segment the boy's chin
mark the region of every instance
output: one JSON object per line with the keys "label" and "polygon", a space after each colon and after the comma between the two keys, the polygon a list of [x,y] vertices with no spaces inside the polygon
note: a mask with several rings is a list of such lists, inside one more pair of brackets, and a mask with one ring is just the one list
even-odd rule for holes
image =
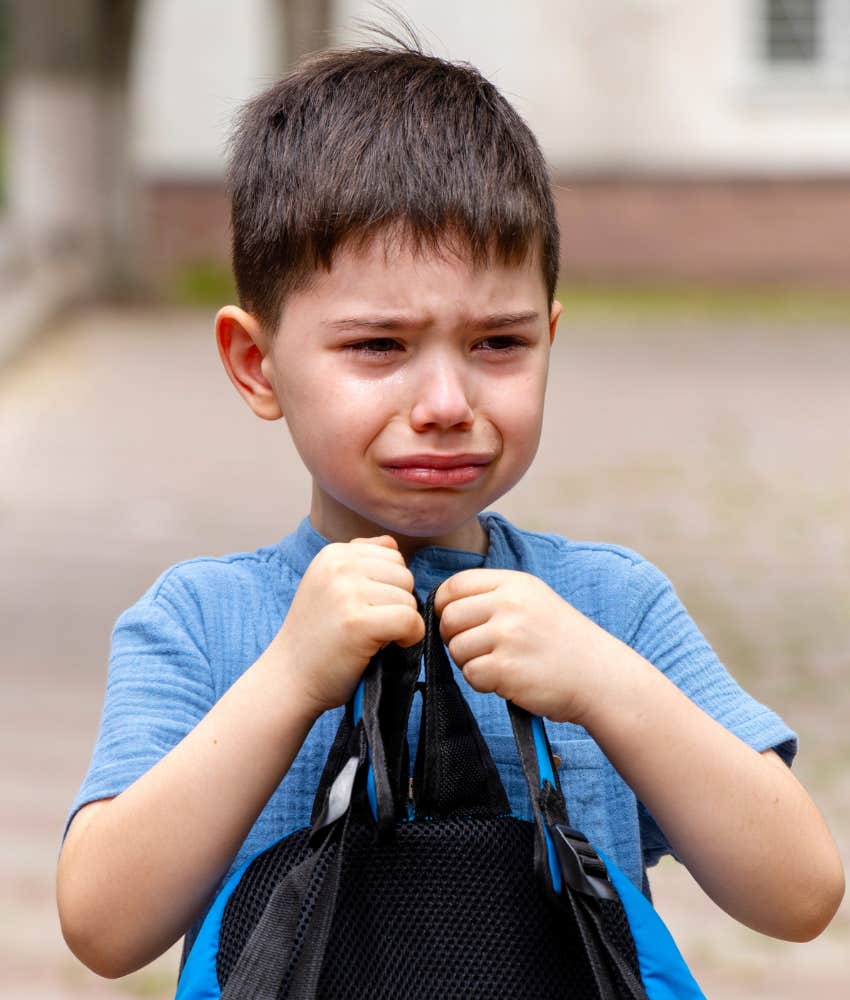
{"label": "boy's chin", "polygon": [[394,536],[403,550],[411,550],[430,545],[438,545],[446,547],[477,551],[486,551],[486,534],[479,520],[476,512],[462,518],[394,518],[391,523],[385,525],[382,530]]}
{"label": "boy's chin", "polygon": [[415,501],[409,505],[345,503],[342,498],[334,497],[318,489],[314,494],[311,519],[315,528],[327,538],[338,541],[354,537],[369,537],[384,534],[392,535],[405,553],[430,544],[469,550],[486,551],[486,534],[478,518],[480,508],[476,502],[458,503],[459,497],[452,498],[453,502],[439,504],[423,505],[418,510]]}

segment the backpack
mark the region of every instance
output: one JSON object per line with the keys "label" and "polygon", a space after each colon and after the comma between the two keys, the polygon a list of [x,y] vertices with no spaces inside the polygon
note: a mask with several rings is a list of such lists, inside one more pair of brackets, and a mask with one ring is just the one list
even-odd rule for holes
{"label": "backpack", "polygon": [[[705,1000],[663,923],[651,905],[624,874],[571,826],[542,719],[506,702],[532,805],[533,823],[513,816],[498,772],[475,719],[458,686],[440,636],[431,593],[425,609],[426,635],[421,645],[406,650],[391,643],[373,658],[344,714],[317,789],[310,824],[278,840],[235,873],[212,904],[180,974],[176,1000],[274,1000],[318,998],[431,1000],[444,997],[525,1000]],[[419,750],[410,776],[406,725],[417,691],[422,692]],[[425,682],[418,680],[424,658]]]}

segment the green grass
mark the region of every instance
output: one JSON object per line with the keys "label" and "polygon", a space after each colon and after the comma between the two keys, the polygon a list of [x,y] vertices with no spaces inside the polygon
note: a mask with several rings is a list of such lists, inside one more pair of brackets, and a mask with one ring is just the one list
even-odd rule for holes
{"label": "green grass", "polygon": [[[781,324],[797,326],[809,324],[850,326],[850,293],[836,289],[748,288],[719,288],[673,285],[565,285],[558,289],[558,297],[564,306],[566,321],[659,323],[704,322]],[[236,301],[235,284],[228,264],[213,259],[190,262],[175,269],[162,285],[163,299],[179,305],[209,307]]]}
{"label": "green grass", "polygon": [[232,274],[228,265],[219,261],[209,260],[188,263],[174,270],[164,282],[162,288],[162,296],[166,301],[179,305],[203,307],[214,307],[237,301],[235,285]]}
{"label": "green grass", "polygon": [[0,128],[0,209],[4,209],[6,202],[7,178],[7,137],[4,129]]}
{"label": "green grass", "polygon": [[565,318],[614,322],[631,321],[643,322],[720,321],[727,323],[764,323],[788,325],[838,325],[850,327],[850,292],[837,289],[808,289],[784,287],[716,288],[705,286],[665,285],[564,285],[558,288],[558,297],[565,309]]}

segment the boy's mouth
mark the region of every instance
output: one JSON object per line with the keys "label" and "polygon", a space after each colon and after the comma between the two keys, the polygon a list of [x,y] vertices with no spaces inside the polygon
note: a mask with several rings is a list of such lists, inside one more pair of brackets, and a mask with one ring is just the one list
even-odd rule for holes
{"label": "boy's mouth", "polygon": [[388,473],[396,478],[415,484],[437,486],[459,486],[473,482],[482,476],[492,461],[492,456],[479,454],[457,454],[453,455],[433,454],[421,454],[392,459],[383,466]]}

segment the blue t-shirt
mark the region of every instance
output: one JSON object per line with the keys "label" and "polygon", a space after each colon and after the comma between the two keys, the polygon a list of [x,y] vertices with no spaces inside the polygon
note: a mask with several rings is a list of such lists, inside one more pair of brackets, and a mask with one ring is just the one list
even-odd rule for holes
{"label": "blue t-shirt", "polygon": [[[183,561],[162,574],[138,602],[122,614],[115,624],[101,727],[88,771],[69,816],[90,801],[116,796],[166,755],[202,718],[234,681],[261,656],[280,628],[304,572],[326,541],[305,518],[296,530],[276,544],[252,552]],[[559,536],[520,530],[500,515],[486,512],[479,517],[490,538],[486,555],[433,546],[420,549],[409,562],[420,598],[453,573],[480,566],[521,570],[539,577],[573,606],[644,656],[710,715],[759,752],[773,747],[789,765],[796,751],[796,736],[777,715],[750,697],[733,680],[685,610],[667,577],[633,551],[614,545],[570,541]],[[577,725],[545,721],[552,748],[561,759],[561,780],[571,821],[640,888],[648,892],[645,869],[671,850],[662,832],[586,731]],[[343,709],[335,709],[318,718],[291,767],[252,828],[227,874],[288,831],[308,824],[314,794]],[[530,806],[504,702],[495,695],[475,693],[458,671],[457,678],[491,750],[515,814],[530,819]],[[416,720],[410,720],[411,761],[416,753]]]}

